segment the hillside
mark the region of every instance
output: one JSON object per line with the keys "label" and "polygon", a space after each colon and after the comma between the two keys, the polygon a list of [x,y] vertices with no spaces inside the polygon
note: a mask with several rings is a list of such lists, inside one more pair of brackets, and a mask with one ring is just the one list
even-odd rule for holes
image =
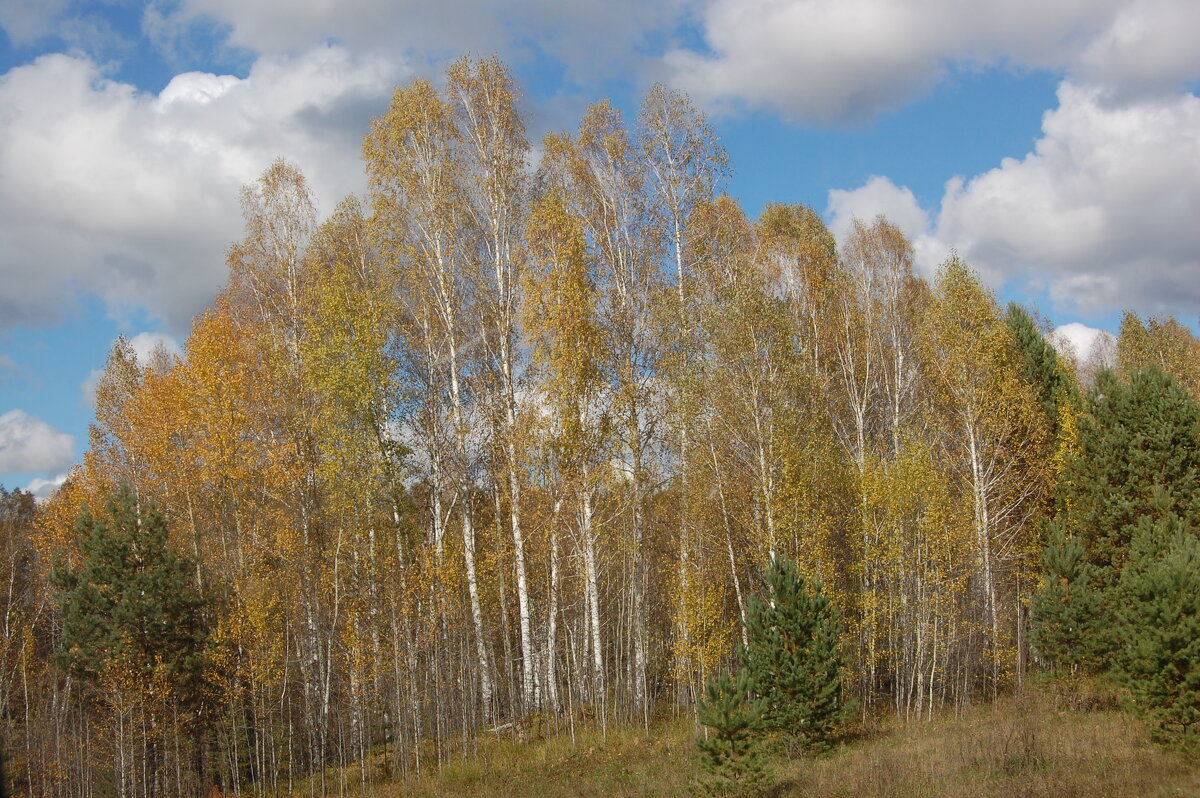
{"label": "hillside", "polygon": [[[1072,710],[1047,691],[1031,688],[992,707],[977,707],[956,718],[951,714],[929,722],[895,723],[873,730],[817,759],[774,759],[774,786],[767,794],[777,796],[884,798],[1011,796],[1069,798],[1073,796],[1191,796],[1200,794],[1200,764],[1178,753],[1154,745],[1144,724],[1116,710]],[[397,798],[404,796],[493,796],[508,798],[564,796],[674,796],[686,794],[695,782],[697,771],[690,721],[662,720],[647,733],[631,729],[610,732],[605,740],[592,731],[578,734],[573,744],[568,729],[537,741],[484,736],[476,753],[407,783],[366,790],[370,798]],[[344,787],[348,794],[362,794],[353,779],[362,776],[357,767]]]}

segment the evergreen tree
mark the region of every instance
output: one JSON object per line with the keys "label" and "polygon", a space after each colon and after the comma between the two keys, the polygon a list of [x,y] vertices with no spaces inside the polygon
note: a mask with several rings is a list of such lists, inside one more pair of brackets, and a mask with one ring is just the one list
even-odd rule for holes
{"label": "evergreen tree", "polygon": [[209,631],[203,602],[194,585],[192,564],[172,552],[167,543],[167,526],[161,514],[151,504],[139,503],[127,485],[109,497],[104,515],[94,516],[86,507],[76,523],[82,560],[76,569],[58,563],[51,576],[61,613],[62,636],[57,658],[62,666],[89,685],[117,675],[135,684],[163,686],[176,708],[199,710],[205,695],[205,663],[209,649]]}
{"label": "evergreen tree", "polygon": [[1117,615],[1122,642],[1117,659],[1119,681],[1126,687],[1134,709],[1147,717],[1159,736],[1195,747],[1200,744],[1200,542],[1179,518],[1172,516],[1156,523],[1142,522],[1134,533],[1130,562],[1122,576]]}
{"label": "evergreen tree", "polygon": [[842,680],[843,662],[840,614],[818,586],[807,584],[791,560],[779,556],[770,566],[766,575],[767,589],[765,600],[755,598],[748,602],[746,621],[748,644],[742,651],[742,660],[754,692],[763,702],[764,728],[780,733],[811,748],[819,747],[827,741],[841,721],[844,713]]}
{"label": "evergreen tree", "polygon": [[1126,687],[1134,706],[1147,713],[1160,728],[1178,734],[1191,734],[1199,676],[1192,675],[1192,663],[1200,648],[1194,649],[1197,600],[1194,567],[1195,542],[1184,523],[1200,511],[1200,407],[1177,382],[1158,368],[1134,370],[1126,384],[1110,371],[1100,372],[1079,422],[1079,447],[1060,485],[1054,531],[1044,556],[1046,584],[1035,599],[1034,640],[1044,658],[1053,665],[1093,673],[1109,672]]}
{"label": "evergreen tree", "polygon": [[1109,371],[1099,374],[1088,402],[1088,411],[1079,421],[1079,454],[1068,467],[1060,503],[1064,533],[1077,537],[1085,547],[1087,561],[1093,569],[1094,584],[1108,600],[1127,560],[1132,532],[1142,519],[1160,520],[1166,507],[1182,517],[1194,517],[1200,510],[1200,406],[1169,376],[1155,367],[1133,372],[1127,385]]}
{"label": "evergreen tree", "polygon": [[725,673],[708,679],[704,694],[696,704],[699,722],[712,730],[711,734],[698,737],[696,742],[701,754],[702,777],[701,788],[709,794],[754,794],[763,787],[767,779],[765,755],[762,751],[762,734],[763,726],[761,701],[751,698],[749,674],[743,669],[736,676]]}
{"label": "evergreen tree", "polygon": [[1006,325],[1015,343],[1023,365],[1023,375],[1027,383],[1032,386],[1056,438],[1060,407],[1065,403],[1073,403],[1077,400],[1075,385],[1054,348],[1041,333],[1027,311],[1016,303],[1011,303],[1008,307],[1005,319]]}
{"label": "evergreen tree", "polygon": [[1033,607],[1033,643],[1042,659],[1056,669],[1070,674],[1094,673],[1101,669],[1103,652],[1108,649],[1107,632],[1109,628],[1100,615],[1100,596],[1089,583],[1089,571],[1083,546],[1076,538],[1064,536],[1060,525],[1053,524],[1049,542],[1043,553],[1045,583],[1035,596]]}

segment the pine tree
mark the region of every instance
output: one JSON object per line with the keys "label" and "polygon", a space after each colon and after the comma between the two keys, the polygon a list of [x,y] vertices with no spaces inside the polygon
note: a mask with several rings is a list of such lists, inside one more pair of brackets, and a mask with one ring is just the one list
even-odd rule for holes
{"label": "pine tree", "polygon": [[1069,373],[1054,348],[1041,333],[1027,311],[1016,303],[1010,303],[1005,318],[1007,329],[1015,342],[1023,364],[1023,375],[1026,381],[1034,390],[1049,423],[1056,434],[1060,406],[1065,403],[1077,403],[1077,391]]}
{"label": "pine tree", "polygon": [[770,566],[766,574],[767,592],[765,599],[752,599],[748,603],[746,621],[748,644],[742,651],[742,661],[754,692],[764,702],[763,717],[765,728],[810,748],[818,748],[827,742],[841,721],[844,711],[842,682],[843,660],[840,614],[818,586],[808,584],[790,559],[779,557]]}
{"label": "pine tree", "polygon": [[1083,546],[1076,538],[1064,536],[1060,525],[1053,525],[1049,542],[1042,555],[1046,582],[1034,598],[1033,642],[1042,659],[1065,674],[1096,673],[1102,667],[1102,652],[1107,649],[1106,632],[1109,628],[1100,615],[1100,596],[1089,583],[1089,571]]}
{"label": "pine tree", "polygon": [[57,658],[62,667],[91,685],[114,673],[141,685],[165,684],[177,707],[198,710],[204,699],[206,659],[209,653],[209,633],[204,604],[193,583],[194,567],[184,558],[178,557],[168,548],[166,522],[154,506],[138,502],[127,485],[113,493],[103,515],[96,516],[85,508],[76,525],[82,559],[77,569],[57,564],[51,577],[61,612],[62,636]]}
{"label": "pine tree", "polygon": [[[1200,510],[1200,406],[1172,378],[1156,367],[1133,372],[1127,385],[1111,372],[1101,372],[1089,398],[1088,411],[1079,422],[1079,455],[1068,468],[1060,504],[1066,509],[1061,516],[1066,534],[1078,535],[1093,571],[1096,587],[1106,594],[1117,585],[1129,553],[1132,532],[1142,519],[1160,520],[1167,506],[1182,517],[1191,517]],[[1162,501],[1154,499],[1161,491]]]}
{"label": "pine tree", "polygon": [[698,737],[696,742],[701,754],[702,779],[701,788],[709,794],[754,794],[763,787],[767,779],[765,756],[762,750],[763,712],[761,701],[751,697],[749,672],[743,669],[735,675],[723,673],[708,680],[704,694],[697,703],[697,712],[700,723],[712,730],[711,734]]}
{"label": "pine tree", "polygon": [[1132,702],[1162,726],[1170,724],[1176,733],[1191,733],[1186,707],[1192,656],[1187,637],[1194,634],[1195,586],[1184,569],[1189,559],[1185,519],[1194,518],[1200,506],[1200,407],[1179,384],[1157,367],[1132,371],[1127,384],[1110,371],[1099,373],[1079,424],[1079,450],[1067,467],[1058,492],[1055,531],[1044,557],[1046,583],[1034,603],[1035,643],[1051,665],[1092,673],[1109,672],[1128,687]]}
{"label": "pine tree", "polygon": [[1156,523],[1142,522],[1134,533],[1130,562],[1122,575],[1117,616],[1122,643],[1117,659],[1118,679],[1126,687],[1134,709],[1148,718],[1159,737],[1193,747],[1200,746],[1200,542],[1178,517],[1170,516]]}

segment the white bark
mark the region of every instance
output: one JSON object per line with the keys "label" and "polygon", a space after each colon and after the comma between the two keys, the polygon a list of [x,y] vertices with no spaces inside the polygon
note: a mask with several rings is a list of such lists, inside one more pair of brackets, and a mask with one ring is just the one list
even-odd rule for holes
{"label": "white bark", "polygon": [[555,504],[550,535],[550,569],[549,602],[547,614],[545,661],[546,665],[545,688],[545,704],[551,711],[558,712],[560,707],[557,680],[557,631],[559,591],[559,543],[557,521],[563,499],[559,499]]}
{"label": "white bark", "polygon": [[604,671],[596,553],[593,511],[591,489],[585,486],[581,494],[580,525],[581,538],[584,550],[585,590],[588,612],[592,662],[592,677],[593,699],[602,713],[604,693]]}
{"label": "white bark", "polygon": [[981,567],[986,605],[991,625],[991,644],[993,664],[993,695],[997,695],[1000,667],[999,638],[999,622],[994,581],[991,545],[991,523],[989,510],[988,493],[975,427],[968,421],[966,428],[969,450],[977,544]]}

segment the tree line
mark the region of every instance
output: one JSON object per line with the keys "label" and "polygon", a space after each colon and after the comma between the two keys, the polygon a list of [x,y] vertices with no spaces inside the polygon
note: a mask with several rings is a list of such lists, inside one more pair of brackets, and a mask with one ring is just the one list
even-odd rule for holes
{"label": "tree line", "polygon": [[[839,608],[846,663],[842,684],[860,712],[919,717],[999,694],[1033,667],[1031,608],[1043,582],[1044,525],[1074,503],[1061,497],[1095,408],[1080,399],[1081,385],[1127,380],[1057,354],[1026,310],[1000,308],[966,263],[952,256],[931,283],[913,273],[913,246],[886,218],[856,224],[841,248],[812,208],[774,203],[753,221],[723,192],[729,161],[705,118],[684,95],[655,86],[629,123],[608,101],[590,107],[576,131],[529,142],[514,80],[499,60],[460,60],[439,87],[419,78],[398,89],[363,141],[368,196],[347,198],[323,221],[301,170],[279,160],[241,194],[246,236],[228,249],[228,281],[175,357],[161,350],[145,363],[119,339],[98,382],[89,449],[65,485],[40,508],[24,493],[5,494],[5,629],[0,696],[14,794],[140,796],[196,793],[214,781],[235,794],[329,793],[417,773],[472,750],[479,736],[648,723],[656,711],[692,712],[707,680],[729,669],[769,565],[787,558]],[[1128,316],[1110,360],[1125,374],[1156,364],[1192,393],[1200,389],[1196,339],[1178,323]]]}

